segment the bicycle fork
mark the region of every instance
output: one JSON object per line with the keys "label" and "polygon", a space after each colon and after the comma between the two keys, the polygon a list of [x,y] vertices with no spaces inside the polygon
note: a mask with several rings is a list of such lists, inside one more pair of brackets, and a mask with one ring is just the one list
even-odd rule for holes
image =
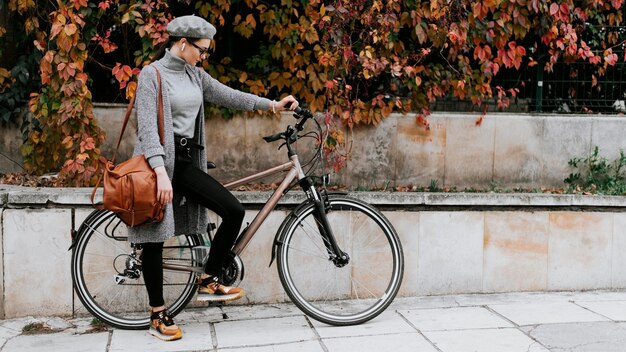
{"label": "bicycle fork", "polygon": [[[341,249],[337,242],[331,226],[326,215],[330,209],[330,204],[328,200],[328,195],[325,191],[323,196],[314,186],[313,180],[309,177],[304,177],[299,181],[300,185],[307,195],[314,207],[313,212],[313,216],[318,230],[328,254],[329,260],[333,262],[335,266],[342,267],[348,264],[350,260],[349,255]],[[283,245],[281,234],[283,225],[290,219],[288,218],[283,223],[277,233],[272,248],[272,253],[269,266],[271,266],[276,257],[276,252],[279,246]],[[298,213],[298,208],[294,212]]]}
{"label": "bicycle fork", "polygon": [[340,248],[336,240],[333,232],[326,215],[326,206],[323,201],[315,201],[315,206],[314,217],[316,221],[317,227],[324,241],[324,243],[331,260],[338,267],[342,267],[348,264],[350,260],[349,255]]}
{"label": "bicycle fork", "polygon": [[303,189],[307,190],[314,204],[314,208],[313,215],[319,232],[322,237],[325,246],[330,260],[338,267],[342,267],[348,264],[350,260],[349,256],[346,252],[342,251],[337,242],[331,226],[326,215],[330,209],[330,205],[327,194],[322,195],[314,186],[312,179],[308,176],[300,182]]}

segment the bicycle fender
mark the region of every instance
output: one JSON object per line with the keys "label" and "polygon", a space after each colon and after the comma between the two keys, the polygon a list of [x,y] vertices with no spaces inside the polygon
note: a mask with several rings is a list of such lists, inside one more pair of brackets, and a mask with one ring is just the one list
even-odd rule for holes
{"label": "bicycle fender", "polygon": [[296,217],[301,213],[303,209],[313,204],[313,202],[310,198],[297,206],[283,221],[276,232],[272,247],[271,259],[268,267],[270,268],[276,257],[276,252],[279,245],[282,245],[282,237],[283,231],[287,224],[292,221],[292,219]]}
{"label": "bicycle fender", "polygon": [[76,230],[74,224],[72,224],[72,228],[70,231],[71,244],[67,251],[69,251],[73,250],[77,242],[79,235],[79,234],[83,232],[81,231],[84,226],[83,224],[92,221],[93,218],[98,216],[102,213],[101,212],[96,210],[96,211],[91,212],[80,225],[78,230]]}
{"label": "bicycle fender", "polygon": [[[296,217],[306,208],[314,205],[314,199],[308,199],[301,203],[284,219],[276,233],[274,241],[273,241],[271,257],[269,265],[270,268],[276,257],[276,252],[279,245],[282,245],[282,234],[284,229],[291,220]],[[333,192],[327,192],[328,197],[337,196],[348,196],[348,192],[337,191]]]}

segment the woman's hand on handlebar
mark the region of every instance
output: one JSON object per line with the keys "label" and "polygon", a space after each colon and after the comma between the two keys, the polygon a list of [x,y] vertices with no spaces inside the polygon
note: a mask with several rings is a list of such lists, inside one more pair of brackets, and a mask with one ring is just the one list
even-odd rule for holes
{"label": "woman's hand on handlebar", "polygon": [[298,101],[292,96],[290,95],[286,97],[277,102],[274,102],[274,108],[276,112],[281,111],[290,110],[292,111],[296,109],[299,105]]}

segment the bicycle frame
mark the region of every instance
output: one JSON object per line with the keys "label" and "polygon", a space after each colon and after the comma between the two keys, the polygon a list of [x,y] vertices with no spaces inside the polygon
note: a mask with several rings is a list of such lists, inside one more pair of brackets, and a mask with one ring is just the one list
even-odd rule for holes
{"label": "bicycle frame", "polygon": [[280,165],[271,168],[245,177],[228,183],[224,185],[227,188],[234,188],[249,182],[273,175],[282,172],[288,171],[282,182],[246,229],[244,233],[242,233],[238,239],[237,243],[233,249],[234,254],[239,255],[244,251],[247,245],[270,213],[275,207],[293,181],[303,179],[305,175],[300,164],[298,156],[294,154],[290,157],[290,161]]}
{"label": "bicycle frame", "polygon": [[[233,253],[238,256],[244,251],[250,241],[254,236],[261,225],[266,219],[282,197],[293,181],[306,178],[298,157],[295,153],[289,157],[290,161],[285,163],[251,175],[224,184],[224,188],[235,188],[250,182],[283,172],[287,172],[281,183],[258,213],[250,224],[238,238],[236,243],[232,250]],[[332,234],[328,234],[325,229],[330,229],[330,226],[322,226],[327,224],[326,216],[322,214],[318,224],[321,234],[325,237],[329,252],[340,253],[334,256],[346,260],[345,254],[338,246]],[[188,271],[200,273],[204,270],[199,267],[192,267],[168,263],[164,263],[164,269],[180,271]],[[310,197],[317,202],[320,208],[320,213],[324,214],[321,198],[315,187],[311,187]]]}
{"label": "bicycle frame", "polygon": [[297,133],[303,129],[304,122],[313,115],[308,111],[303,118],[297,123],[295,127],[289,126],[284,133],[263,138],[268,142],[284,139],[287,147],[289,161],[285,163],[225,184],[224,188],[234,188],[253,181],[283,172],[287,172],[281,183],[255,217],[239,236],[232,251],[237,257],[242,253],[261,225],[266,219],[293,182],[297,180],[301,182],[301,186],[309,199],[315,201],[317,225],[322,236],[329,254],[335,265],[342,266],[348,263],[349,259],[348,255],[340,249],[329,225],[326,216],[325,206],[319,193],[311,180],[305,174],[300,163],[298,156],[291,147],[292,137],[296,137],[293,141],[297,141]]}

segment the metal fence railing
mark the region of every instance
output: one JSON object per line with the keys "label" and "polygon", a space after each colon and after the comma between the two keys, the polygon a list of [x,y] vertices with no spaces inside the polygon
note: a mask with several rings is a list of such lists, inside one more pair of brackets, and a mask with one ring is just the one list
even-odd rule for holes
{"label": "metal fence railing", "polygon": [[[434,111],[475,111],[480,112],[489,111],[527,112],[574,113],[598,113],[611,114],[626,113],[626,62],[619,62],[612,66],[608,66],[604,75],[599,75],[597,66],[586,62],[577,62],[573,63],[555,63],[552,72],[545,72],[540,65],[520,72],[501,72],[494,79],[491,85],[505,88],[517,88],[519,91],[516,97],[511,99],[509,108],[503,109],[498,108],[496,100],[490,99],[477,106],[468,101],[461,101],[451,98],[440,99],[430,107]],[[620,59],[624,57],[624,52],[616,52]]]}
{"label": "metal fence railing", "polygon": [[613,48],[613,52],[619,57],[618,61],[615,65],[607,67],[601,75],[602,64],[596,65],[586,62],[556,62],[551,72],[545,71],[541,63],[533,67],[528,67],[519,71],[509,69],[500,71],[493,79],[492,86],[499,86],[505,89],[516,88],[520,91],[516,97],[511,99],[511,105],[505,109],[499,109],[494,98],[484,102],[479,106],[474,105],[470,102],[449,98],[441,99],[430,107],[434,111],[480,111],[535,112],[564,113],[594,113],[613,114],[626,113],[626,69],[624,40],[626,40],[626,27],[601,27],[588,25],[584,34],[585,40],[592,49],[599,55],[603,55],[600,43],[611,34],[614,42],[623,43]]}

